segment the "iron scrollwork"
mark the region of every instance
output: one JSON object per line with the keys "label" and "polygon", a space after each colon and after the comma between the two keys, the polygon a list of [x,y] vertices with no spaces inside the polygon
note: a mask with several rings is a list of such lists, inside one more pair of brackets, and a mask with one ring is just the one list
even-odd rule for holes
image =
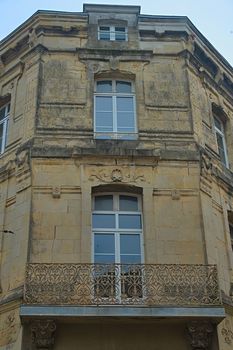
{"label": "iron scrollwork", "polygon": [[32,263],[27,266],[24,298],[26,303],[33,304],[50,304],[57,305],[61,304],[70,305],[142,305],[163,305],[194,306],[217,305],[221,304],[217,275],[217,270],[215,265],[170,265],[166,264],[162,265],[142,264],[82,264],[34,264]]}

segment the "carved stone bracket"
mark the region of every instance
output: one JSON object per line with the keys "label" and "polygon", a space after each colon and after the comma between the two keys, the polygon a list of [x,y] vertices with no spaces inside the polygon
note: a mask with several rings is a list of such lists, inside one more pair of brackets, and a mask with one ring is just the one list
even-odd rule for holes
{"label": "carved stone bracket", "polygon": [[194,49],[195,37],[194,35],[189,35],[186,45],[187,49],[193,54],[194,53]]}
{"label": "carved stone bracket", "polygon": [[32,337],[32,341],[36,346],[37,349],[52,349],[52,348],[54,344],[54,336],[56,328],[56,323],[52,320],[36,320],[32,323],[31,327]]}
{"label": "carved stone bracket", "polygon": [[192,321],[194,322],[190,322],[187,326],[187,332],[189,343],[191,347],[192,350],[207,350],[211,344],[213,332],[214,330],[213,326],[210,322],[206,321],[203,322],[199,321]]}
{"label": "carved stone bracket", "polygon": [[33,27],[31,31],[29,31],[29,38],[28,43],[30,47],[31,47],[35,46],[38,38],[36,32],[34,28]]}

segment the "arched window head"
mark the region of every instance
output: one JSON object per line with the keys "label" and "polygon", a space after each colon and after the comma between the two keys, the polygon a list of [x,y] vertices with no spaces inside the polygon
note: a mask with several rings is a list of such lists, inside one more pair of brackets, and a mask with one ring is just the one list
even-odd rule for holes
{"label": "arched window head", "polygon": [[137,138],[136,117],[135,96],[134,85],[132,81],[112,79],[105,79],[95,81],[95,90],[94,97],[95,101],[94,114],[94,126],[95,138],[102,139],[126,139],[131,140]]}

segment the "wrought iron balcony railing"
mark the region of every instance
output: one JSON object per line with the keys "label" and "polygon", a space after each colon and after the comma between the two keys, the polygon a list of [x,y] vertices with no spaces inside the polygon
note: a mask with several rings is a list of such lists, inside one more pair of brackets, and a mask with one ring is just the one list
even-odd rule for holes
{"label": "wrought iron balcony railing", "polygon": [[221,305],[216,266],[212,265],[180,265],[122,264],[49,264],[42,263],[35,264],[32,263],[27,265],[24,299],[25,303],[29,304],[52,305],[129,305],[152,306],[216,306]]}

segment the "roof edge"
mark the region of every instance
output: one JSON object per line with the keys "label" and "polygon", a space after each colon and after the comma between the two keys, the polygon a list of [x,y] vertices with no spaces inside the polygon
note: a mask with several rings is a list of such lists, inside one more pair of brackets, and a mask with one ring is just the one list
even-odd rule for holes
{"label": "roof edge", "polygon": [[133,14],[139,15],[140,13],[141,8],[140,6],[130,5],[119,5],[99,4],[90,4],[84,3],[83,6],[83,12],[86,13],[94,12],[99,13],[97,12],[104,13],[111,13],[116,12],[116,11],[113,10],[117,10],[117,14],[118,13],[122,13]]}

